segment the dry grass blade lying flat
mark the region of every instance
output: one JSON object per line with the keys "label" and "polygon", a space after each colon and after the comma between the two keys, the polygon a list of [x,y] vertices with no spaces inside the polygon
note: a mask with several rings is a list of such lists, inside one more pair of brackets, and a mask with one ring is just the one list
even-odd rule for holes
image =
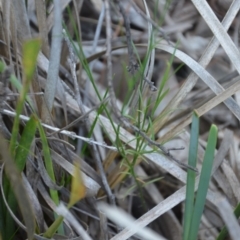
{"label": "dry grass blade lying flat", "polygon": [[[210,153],[215,153],[211,182],[203,186],[208,192],[199,230],[193,233],[200,239],[223,239],[228,232],[232,239],[239,239],[239,225],[231,210],[239,217],[240,201],[239,133],[240,107],[239,60],[239,18],[240,0],[229,1],[163,1],[111,0],[97,1],[93,0],[53,1],[15,1],[2,0],[0,7],[0,115],[1,150],[0,239],[42,239],[46,238],[59,239],[116,239],[167,239],[180,240],[187,236],[185,228],[185,205],[184,200],[189,198],[186,192],[187,174],[196,168],[187,165],[188,149],[192,141],[192,110],[201,117],[199,137],[196,143],[198,157],[197,170],[204,169],[205,152],[209,145],[207,139],[209,126],[214,123],[219,128],[217,147],[213,146]],[[198,196],[201,179],[198,175],[192,187]],[[33,42],[34,46],[27,56],[23,46]],[[35,65],[34,59],[38,48],[41,48]],[[26,212],[26,202],[30,210]]]}
{"label": "dry grass blade lying flat", "polygon": [[[225,99],[229,98],[231,96],[235,93],[239,91],[240,91],[240,83],[238,82],[234,83],[229,89],[225,90],[224,92],[213,98],[203,105],[195,110],[198,114],[200,116],[204,115],[206,113],[215,107],[219,104],[225,101]],[[181,129],[183,129],[191,123],[191,116],[189,116],[186,118],[176,126],[175,126],[167,133],[162,137],[161,136],[161,141],[165,142],[175,136],[183,130]],[[240,80],[239,76],[238,78],[237,76],[238,81]]]}
{"label": "dry grass blade lying flat", "polygon": [[197,1],[194,0],[192,1],[197,9],[213,32],[215,36],[218,40],[222,46],[232,63],[235,67],[238,72],[240,73],[240,65],[238,59],[240,58],[240,54],[239,51],[236,46],[233,42],[230,37],[225,30],[210,7],[209,6],[206,1],[201,1],[203,0]]}
{"label": "dry grass blade lying flat", "polygon": [[[166,122],[168,118],[166,112],[168,112],[170,108],[174,109],[183,101],[186,96],[192,89],[195,85],[198,79],[197,75],[193,73],[191,73],[183,85],[178,93],[173,99],[169,105],[162,114],[163,118],[160,124],[158,129],[160,129]],[[209,63],[218,47],[219,47],[219,43],[216,37],[213,37],[211,41],[209,43],[199,61],[199,64],[204,67],[206,67]],[[227,30],[236,16],[239,10],[240,6],[240,1],[234,1],[229,10],[224,18],[222,22],[223,27]]]}
{"label": "dry grass blade lying flat", "polygon": [[219,197],[219,199],[216,205],[217,205],[220,213],[229,230],[231,238],[231,239],[236,240],[239,238],[240,230],[238,222],[232,213],[232,210],[231,206],[227,200],[223,198]]}

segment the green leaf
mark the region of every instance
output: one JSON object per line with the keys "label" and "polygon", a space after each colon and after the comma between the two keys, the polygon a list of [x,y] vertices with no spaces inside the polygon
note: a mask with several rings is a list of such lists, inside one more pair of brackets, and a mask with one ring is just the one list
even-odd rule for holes
{"label": "green leaf", "polygon": [[[70,200],[68,206],[68,208],[72,207],[75,203],[84,197],[85,197],[86,191],[81,174],[79,164],[75,164],[74,171],[72,179],[71,190]],[[51,239],[56,232],[60,225],[61,225],[64,218],[62,216],[58,216],[58,217],[47,230],[44,234],[43,236]]]}
{"label": "green leaf", "polygon": [[[16,151],[15,160],[16,166],[19,171],[22,172],[25,166],[28,154],[29,154],[30,148],[35,135],[37,124],[38,122],[35,116],[33,115],[27,123],[24,129],[18,146]],[[14,194],[12,189],[10,189],[10,185],[8,179],[5,178],[5,180],[4,184],[7,188],[7,200],[9,205],[14,213],[17,211],[17,201]],[[6,235],[9,236],[11,235],[14,229],[15,224],[10,214],[7,211],[5,222],[6,220]]]}
{"label": "green leaf", "polygon": [[50,238],[51,239],[56,232],[59,227],[62,223],[64,219],[62,216],[58,216],[54,222],[52,224],[43,235],[43,237],[48,238]]}
{"label": "green leaf", "polygon": [[[38,122],[38,128],[40,135],[40,136],[42,143],[44,160],[46,168],[46,170],[49,176],[54,183],[56,183],[55,177],[54,170],[51,157],[50,151],[45,133],[43,128],[40,122]],[[56,190],[50,189],[50,195],[52,199],[57,206],[59,205],[59,198],[58,193]],[[59,229],[58,230],[59,233],[64,234],[63,225],[60,225]],[[57,220],[57,216],[55,216],[56,218]]]}
{"label": "green leaf", "polygon": [[31,80],[33,76],[35,70],[37,59],[38,54],[41,47],[41,40],[38,38],[34,39],[32,39],[25,42],[24,41],[23,48],[23,56],[22,60],[23,66],[23,70],[27,81]]}
{"label": "green leaf", "polygon": [[3,61],[0,61],[0,73],[2,73],[5,69],[6,67]]}
{"label": "green leaf", "polygon": [[[196,173],[190,169],[188,169],[187,174],[186,198],[185,202],[184,223],[183,239],[185,240],[189,239],[188,236],[192,219],[192,216],[194,204],[194,189],[195,183]],[[193,167],[196,168],[197,160],[198,148],[199,128],[199,118],[195,111],[192,118],[191,135],[190,139],[189,152],[188,165]]]}
{"label": "green leaf", "polygon": [[[12,74],[10,78],[10,81],[15,88],[16,86],[16,89],[20,92],[22,91],[23,87],[21,83],[16,77],[16,76]],[[26,101],[28,102],[32,109],[34,109],[33,106],[33,104],[29,96],[27,94],[26,97]]]}
{"label": "green leaf", "polygon": [[[23,131],[22,136],[20,140],[20,142],[16,150],[15,159],[16,166],[20,172],[24,169],[26,163],[27,157],[29,153],[32,142],[34,138],[38,121],[37,120],[35,116],[33,115],[27,123]],[[13,212],[17,212],[17,202],[12,189],[11,188],[8,179],[5,179],[5,180],[4,184],[6,189],[5,193],[7,193],[7,201]],[[7,211],[6,218],[6,226],[7,224],[6,233],[8,237],[12,233],[15,224],[10,214]]]}
{"label": "green leaf", "polygon": [[211,176],[212,167],[214,158],[214,154],[216,146],[217,140],[217,133],[218,131],[216,126],[212,124],[210,131],[207,144],[206,151],[204,157],[202,169],[200,177],[198,189],[196,197],[196,202],[194,207],[192,219],[188,239],[194,240],[197,239],[197,236],[200,223],[202,214],[204,209],[205,202]]}
{"label": "green leaf", "polygon": [[[2,158],[2,160],[5,164],[4,165],[4,170],[10,183],[12,188],[10,190],[8,196],[12,196],[8,198],[8,202],[10,207],[13,207],[10,205],[16,206],[16,202],[18,205],[22,214],[23,219],[25,223],[26,229],[28,235],[28,239],[33,239],[33,235],[35,230],[35,225],[34,214],[31,205],[31,203],[24,185],[23,183],[21,174],[16,165],[10,153],[9,153],[7,144],[2,135],[0,133],[0,150]],[[12,236],[15,230],[14,227],[13,231],[9,232],[7,231],[11,229],[12,229],[12,225],[7,225],[10,214],[6,218],[6,232],[7,232],[5,236],[7,240],[8,238]],[[13,212],[16,213],[15,209],[12,209]],[[14,223],[13,219],[10,224]]]}
{"label": "green leaf", "polygon": [[33,115],[27,123],[23,131],[22,136],[20,140],[19,144],[16,151],[15,160],[17,166],[20,171],[23,171],[30,149],[31,145],[35,135],[38,122],[37,118]]}
{"label": "green leaf", "polygon": [[25,77],[23,81],[23,86],[21,90],[19,99],[17,104],[16,111],[16,115],[14,121],[10,143],[10,152],[14,157],[16,153],[14,153],[17,141],[17,137],[19,132],[19,125],[20,119],[19,117],[23,109],[28,90],[29,90],[30,85],[33,74],[35,69],[37,58],[38,53],[40,49],[41,43],[39,39],[33,39],[26,41],[23,45],[23,60],[22,58],[23,66],[23,70],[25,74]]}

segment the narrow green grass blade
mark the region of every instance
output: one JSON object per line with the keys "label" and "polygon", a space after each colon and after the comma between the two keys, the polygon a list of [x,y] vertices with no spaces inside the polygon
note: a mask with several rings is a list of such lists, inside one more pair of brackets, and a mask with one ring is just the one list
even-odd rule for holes
{"label": "narrow green grass blade", "polygon": [[[46,136],[43,128],[40,123],[39,121],[38,124],[38,129],[40,134],[41,142],[42,140],[43,153],[46,167],[47,173],[48,171],[49,176],[54,183],[56,182],[54,172],[52,161],[48,144]],[[57,201],[53,201],[58,205],[59,203],[58,199]],[[54,192],[55,192],[55,190],[51,190]]]}
{"label": "narrow green grass blade", "polygon": [[[40,135],[40,136],[42,143],[43,153],[46,169],[49,176],[54,183],[56,183],[55,177],[54,170],[51,157],[50,151],[45,133],[43,128],[40,122],[38,122],[38,128]],[[50,195],[52,199],[57,206],[59,205],[59,198],[58,193],[56,190],[50,189]],[[58,231],[59,233],[64,235],[64,231],[62,223],[58,229]],[[56,216],[55,216],[56,218],[58,217]]]}
{"label": "narrow green grass blade", "polygon": [[214,125],[212,125],[210,131],[208,139],[208,141],[204,158],[203,163],[198,189],[196,197],[196,200],[193,212],[189,235],[189,239],[193,240],[197,239],[197,237],[199,226],[204,208],[205,203],[211,175],[212,168],[214,157],[214,153],[217,141],[217,127]]}
{"label": "narrow green grass blade", "polygon": [[[79,164],[75,164],[74,172],[73,174],[71,186],[71,192],[69,202],[67,208],[69,209],[76,203],[81,199],[85,197],[86,191],[85,185],[84,185],[81,173],[80,172],[80,166]],[[52,238],[55,233],[59,227],[61,225],[64,218],[62,216],[58,216],[58,217],[47,230],[44,234],[44,237]]]}
{"label": "narrow green grass blade", "polygon": [[23,131],[22,136],[20,140],[19,144],[16,151],[15,160],[17,166],[20,171],[23,171],[30,149],[32,142],[35,136],[37,126],[38,122],[37,117],[33,115],[27,123]]}
{"label": "narrow green grass blade", "polygon": [[30,86],[33,75],[35,70],[37,58],[41,46],[41,42],[40,39],[31,39],[33,40],[26,41],[23,45],[23,56],[22,60],[23,64],[23,70],[24,74],[23,87],[20,93],[20,96],[17,104],[16,111],[16,117],[15,117],[13,126],[11,139],[10,142],[10,152],[14,157],[14,153],[17,141],[17,137],[19,132],[19,123],[20,121],[19,116],[21,113],[23,109],[26,96]]}
{"label": "narrow green grass blade", "polygon": [[154,115],[158,107],[162,101],[167,95],[169,93],[169,89],[165,90],[162,94],[158,94],[158,96],[154,105],[153,109],[151,113],[152,117],[154,117]]}
{"label": "narrow green grass blade", "polygon": [[[102,105],[102,107],[101,105],[97,111],[96,117],[92,124],[88,134],[89,139],[92,136],[94,129],[97,123],[97,121],[99,117],[99,116],[103,111],[105,107],[105,104]],[[84,144],[82,148],[81,154],[84,155],[87,148],[87,145],[89,144],[85,143]],[[107,96],[108,90],[107,90],[104,95],[103,99],[105,99]]]}
{"label": "narrow green grass blade", "polygon": [[[183,239],[185,240],[189,240],[188,236],[190,228],[192,217],[194,202],[194,190],[196,173],[188,168],[187,175],[186,198],[185,203],[184,222],[183,235]],[[196,168],[197,160],[198,147],[199,129],[199,118],[198,116],[194,111],[192,119],[191,133],[189,149],[188,165],[193,167]]]}
{"label": "narrow green grass blade", "polygon": [[[78,31],[76,31],[76,25],[72,18],[71,20],[73,24],[72,26],[74,27],[76,36],[78,41],[77,41],[79,49],[77,48],[75,44],[73,44],[73,41],[70,37],[69,39],[75,52],[79,59],[80,63],[81,63],[84,70],[85,70],[88,77],[90,81],[91,82],[97,97],[101,102],[102,100],[106,97],[102,98],[97,86],[94,79],[90,68],[88,63],[90,62],[89,59],[86,58],[83,51]],[[104,103],[102,106],[102,107],[106,114],[116,134],[118,134],[118,133],[113,122],[113,120],[110,114]],[[67,28],[65,28],[65,30],[68,35],[69,36]],[[106,53],[103,50],[102,54]],[[70,16],[71,18],[71,15]]]}
{"label": "narrow green grass blade", "polygon": [[[171,56],[169,61],[167,61],[167,67],[162,78],[161,83],[159,87],[158,94],[152,111],[152,115],[154,115],[155,112],[161,102],[168,92],[168,90],[167,90],[163,92],[164,88],[165,87],[167,82],[170,77],[170,71],[173,64],[173,63],[175,56],[175,52],[177,49],[178,44],[177,44],[174,52]],[[154,119],[156,120],[154,122],[159,120]]]}
{"label": "narrow green grass blade", "polygon": [[[22,84],[21,83],[16,77],[16,76],[12,74],[10,78],[10,81],[13,86],[19,91],[17,92],[21,92],[23,88]],[[26,99],[27,103],[28,102],[32,109],[34,109],[33,106],[33,104],[29,96],[27,94]]]}

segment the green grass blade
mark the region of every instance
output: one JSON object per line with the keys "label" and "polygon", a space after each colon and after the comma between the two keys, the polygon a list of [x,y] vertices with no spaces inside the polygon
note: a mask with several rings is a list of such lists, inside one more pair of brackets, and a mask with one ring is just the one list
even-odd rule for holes
{"label": "green grass blade", "polygon": [[[77,202],[81,199],[85,197],[86,191],[85,185],[84,185],[81,173],[80,172],[80,166],[77,162],[74,169],[73,177],[72,178],[71,189],[70,200],[69,198],[68,209],[69,209]],[[47,230],[44,234],[44,237],[52,238],[55,233],[61,224],[64,219],[62,216],[58,216],[58,217]]]}
{"label": "green grass blade", "polygon": [[[21,82],[17,79],[15,75],[12,74],[10,78],[10,81],[13,86],[20,92],[22,91],[23,87]],[[33,104],[29,96],[27,94],[26,99],[27,103],[28,102],[32,109],[34,109]]]}
{"label": "green grass blade", "polygon": [[6,239],[5,236],[5,219],[6,211],[3,200],[1,194],[0,195],[0,214],[1,212],[0,217],[0,239],[3,238],[1,239]]}
{"label": "green grass blade", "polygon": [[[2,161],[5,163],[4,168],[5,173],[10,182],[12,187],[10,192],[11,196],[12,196],[16,197],[19,208],[20,209],[25,223],[26,229],[28,235],[28,239],[33,239],[33,235],[35,230],[35,226],[34,215],[31,205],[31,203],[24,185],[22,179],[20,171],[17,168],[15,162],[14,164],[14,160],[8,150],[7,142],[5,141],[3,136],[0,133],[0,150],[2,158]],[[8,231],[9,232],[5,234],[6,239],[11,239],[10,238],[16,230],[15,228],[11,232],[7,230],[10,230],[12,226],[7,224],[8,223],[6,220],[6,232]],[[10,198],[11,202],[13,198]],[[16,211],[13,212],[16,213]]]}
{"label": "green grass blade", "polygon": [[58,216],[57,218],[47,230],[43,235],[43,237],[48,238],[50,238],[51,239],[56,232],[58,228],[59,230],[59,225],[60,227],[64,219],[62,216]]}
{"label": "green grass blade", "polygon": [[[38,128],[40,135],[40,136],[42,143],[43,153],[46,169],[49,176],[54,183],[56,183],[55,177],[54,170],[51,157],[50,151],[45,133],[43,128],[40,122],[38,122]],[[57,206],[59,205],[59,198],[58,193],[56,190],[50,189],[50,195],[52,199]],[[64,234],[64,231],[62,223],[58,229],[58,231],[60,234]],[[56,218],[58,217],[56,216],[55,216]]]}
{"label": "green grass blade", "polygon": [[[39,38],[35,38],[24,42],[23,47],[23,59],[22,57],[24,75],[26,83],[31,81],[35,71],[37,61],[37,57],[40,49],[41,47],[41,41]],[[26,85],[25,83],[24,85]]]}
{"label": "green grass blade", "polygon": [[32,142],[35,136],[37,126],[38,122],[37,117],[33,115],[27,123],[23,131],[22,136],[20,140],[19,144],[16,151],[15,160],[17,166],[20,171],[23,171],[30,149]]}
{"label": "green grass blade", "polygon": [[[1,193],[0,194],[0,239],[6,239],[5,235],[6,225],[5,218],[6,214],[6,210],[5,206]],[[6,68],[4,62],[0,61],[0,74],[4,72],[5,68]],[[6,184],[2,186],[4,187],[3,188],[7,185]]]}
{"label": "green grass blade", "polygon": [[[17,143],[17,139],[19,131],[19,124],[20,120],[19,116],[23,109],[26,98],[27,100],[27,95],[35,69],[36,65],[37,57],[40,47],[40,39],[34,39],[25,42],[23,46],[23,60],[22,58],[23,65],[24,79],[23,84],[20,90],[20,96],[16,108],[16,116],[14,121],[10,143],[10,153],[15,157],[15,161],[20,171],[22,171],[24,167],[31,143],[35,134],[36,128],[34,130],[34,124],[32,119],[27,125],[27,126],[31,125],[29,129],[24,131],[25,132],[21,143],[22,149],[18,148],[18,153],[14,154]],[[10,189],[10,185],[8,179],[4,183],[7,195],[7,200],[14,213],[17,209],[17,202],[12,190]],[[5,221],[7,226],[6,233],[8,237],[13,232],[14,228],[14,222],[12,218],[8,212],[7,212]],[[11,80],[15,80],[14,79],[11,75]]]}
{"label": "green grass blade", "polygon": [[[8,239],[12,236],[12,234],[15,230],[16,228],[15,223],[12,217],[8,211],[7,210],[5,221],[6,228],[5,229],[5,238]],[[17,211],[17,201],[13,192],[11,188],[10,190],[9,188],[7,196],[7,200],[8,204],[12,211],[12,212],[16,213]],[[8,182],[7,183],[8,188],[10,184],[9,182]],[[7,181],[9,180],[5,178],[5,181]]]}
{"label": "green grass blade", "polygon": [[[196,173],[188,168],[187,175],[186,198],[185,203],[184,222],[183,235],[183,239],[185,240],[189,239],[188,236],[190,228],[192,217],[194,202],[194,190]],[[194,111],[192,119],[191,134],[189,149],[188,165],[193,167],[196,168],[197,160],[198,147],[199,129],[199,118],[195,112]]]}
{"label": "green grass blade", "polygon": [[3,61],[0,61],[0,73],[4,72],[4,71],[6,67]]}
{"label": "green grass blade", "polygon": [[[35,115],[34,117],[33,115],[27,123],[23,131],[23,133],[16,151],[15,157],[15,161],[17,169],[21,172],[22,172],[25,166],[28,154],[29,154],[30,148],[35,135],[38,120],[37,122]],[[17,211],[17,201],[13,192],[12,189],[9,189],[7,193],[7,197],[8,203],[10,207],[14,213]],[[10,236],[15,228],[15,224],[14,221],[9,213],[7,211],[6,218],[6,232],[7,236]],[[8,179],[4,179],[6,180],[5,185],[7,185],[7,188],[10,188],[10,186]]]}
{"label": "green grass blade", "polygon": [[212,168],[214,157],[214,153],[217,141],[217,127],[214,125],[212,125],[210,131],[207,144],[206,151],[204,157],[202,169],[197,193],[196,198],[195,206],[194,207],[192,219],[190,228],[189,237],[188,239],[194,240],[198,238],[197,237],[199,226],[204,208],[205,203],[211,175]]}
{"label": "green grass blade", "polygon": [[10,152],[14,157],[14,153],[17,141],[17,137],[19,132],[19,123],[20,121],[19,116],[23,110],[24,104],[31,82],[35,70],[37,59],[37,57],[41,46],[41,42],[40,39],[33,39],[26,41],[23,45],[23,56],[22,60],[23,64],[24,79],[23,83],[23,87],[20,93],[20,95],[16,108],[16,117],[15,117],[13,126],[11,139],[10,142]]}

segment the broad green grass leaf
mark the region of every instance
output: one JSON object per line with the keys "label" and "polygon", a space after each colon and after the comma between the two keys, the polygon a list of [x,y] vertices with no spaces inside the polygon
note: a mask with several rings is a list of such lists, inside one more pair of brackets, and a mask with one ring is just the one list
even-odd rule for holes
{"label": "broad green grass leaf", "polygon": [[[187,177],[186,198],[185,202],[184,223],[183,239],[185,240],[189,239],[188,236],[190,228],[191,223],[194,204],[194,190],[196,173],[188,168]],[[191,134],[190,141],[189,150],[188,165],[193,167],[196,168],[197,160],[198,147],[199,129],[199,119],[196,113],[194,111],[192,118]]]}
{"label": "broad green grass leaf", "polygon": [[[21,172],[22,172],[25,166],[28,154],[29,154],[30,148],[35,135],[37,124],[38,122],[35,116],[33,115],[27,123],[24,129],[18,146],[16,151],[15,158],[15,162],[17,169]],[[17,211],[17,200],[12,189],[11,190],[10,185],[8,179],[5,179],[5,184],[7,188],[7,198],[9,206],[10,206],[14,213]],[[6,215],[6,220],[5,218],[6,224],[7,236],[9,236],[14,228],[14,222],[10,214],[8,212]]]}
{"label": "broad green grass leaf", "polygon": [[5,66],[4,62],[0,61],[0,73],[1,73],[5,70]]}
{"label": "broad green grass leaf", "polygon": [[193,212],[191,224],[188,239],[194,240],[197,239],[197,236],[200,223],[202,214],[204,209],[205,202],[211,176],[212,167],[214,158],[214,154],[216,146],[217,140],[217,133],[218,131],[216,126],[212,124],[209,135],[206,149],[205,153],[201,172],[198,189],[196,197],[196,200]]}
{"label": "broad green grass leaf", "polygon": [[21,172],[24,169],[28,154],[29,154],[30,148],[35,135],[38,122],[37,118],[33,115],[27,123],[23,131],[22,136],[20,140],[19,144],[16,150],[15,161],[18,168]]}
{"label": "broad green grass leaf", "polygon": [[[33,239],[33,235],[35,230],[35,224],[34,215],[33,211],[31,207],[31,203],[26,190],[23,184],[21,174],[16,165],[10,153],[9,153],[7,144],[2,135],[0,133],[0,150],[2,158],[2,161],[5,163],[4,168],[5,172],[10,183],[11,183],[12,189],[17,200],[18,205],[20,209],[27,229],[28,239]],[[11,232],[8,233],[10,234],[5,235],[6,239],[11,239],[8,237],[11,237],[15,230]],[[6,223],[6,228],[10,227]]]}
{"label": "broad green grass leaf", "polygon": [[21,113],[23,109],[25,100],[29,89],[32,77],[36,66],[37,56],[40,49],[41,43],[39,39],[33,39],[26,41],[23,45],[23,60],[22,58],[23,66],[23,70],[25,77],[23,81],[23,86],[21,90],[19,99],[17,104],[16,111],[16,117],[15,117],[13,126],[11,139],[10,142],[10,151],[13,157],[15,155],[14,153],[17,141],[17,137],[19,132],[19,123],[20,121],[19,116]]}

